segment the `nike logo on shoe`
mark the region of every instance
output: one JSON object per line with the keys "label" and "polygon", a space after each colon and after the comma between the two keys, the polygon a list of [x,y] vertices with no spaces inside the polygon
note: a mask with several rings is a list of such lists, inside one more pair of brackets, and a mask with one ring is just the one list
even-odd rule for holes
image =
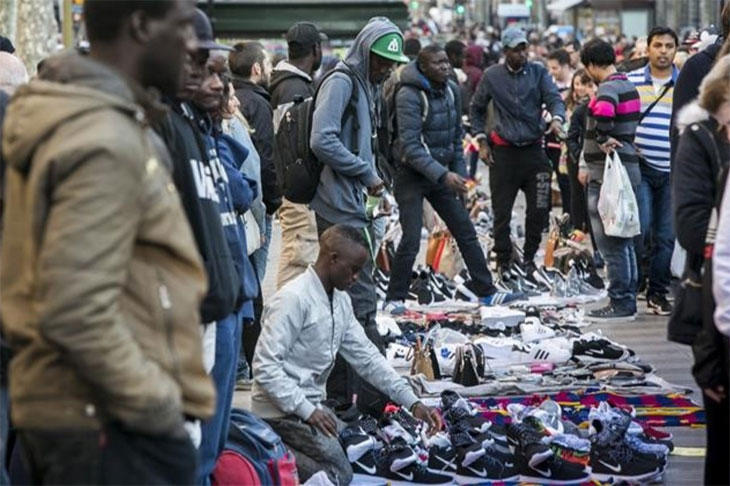
{"label": "nike logo on shoe", "polygon": [[552,476],[552,472],[550,469],[546,470],[542,470],[537,468],[533,466],[530,466],[531,468],[539,473],[543,476],[547,478],[548,478]]}
{"label": "nike logo on shoe", "polygon": [[621,464],[615,465],[610,464],[605,462],[605,461],[599,459],[598,463],[599,462],[612,471],[616,473],[620,473],[622,471],[622,467]]}
{"label": "nike logo on shoe", "polygon": [[467,469],[480,477],[484,477],[483,478],[487,477],[487,473],[485,469],[483,468],[478,470],[471,467],[467,467],[466,469]]}
{"label": "nike logo on shoe", "polygon": [[392,471],[396,474],[404,479],[408,481],[413,481],[414,477],[413,472],[407,473],[409,474],[404,474],[396,471]]}
{"label": "nike logo on shoe", "polygon": [[358,461],[355,461],[355,465],[356,464],[368,474],[371,475],[376,475],[376,466],[367,466]]}

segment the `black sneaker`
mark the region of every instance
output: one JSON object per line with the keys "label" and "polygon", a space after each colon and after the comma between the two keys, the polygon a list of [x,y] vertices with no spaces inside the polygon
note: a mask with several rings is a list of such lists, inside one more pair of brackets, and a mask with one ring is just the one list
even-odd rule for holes
{"label": "black sneaker", "polygon": [[641,482],[648,482],[665,470],[663,462],[646,454],[642,454],[635,451],[614,432],[610,428],[606,428],[592,438],[591,461],[592,474],[595,479],[602,481],[621,482],[625,481],[630,483]]}
{"label": "black sneaker", "polygon": [[648,279],[644,279],[639,283],[637,291],[637,299],[640,300],[647,300]]}
{"label": "black sneaker", "polygon": [[537,464],[531,464],[529,460],[525,457],[517,454],[516,461],[517,459],[521,482],[534,483],[545,485],[558,485],[579,484],[588,482],[591,476],[583,465],[569,462],[555,456],[553,456]]}
{"label": "black sneaker", "polygon": [[592,363],[592,362],[613,361],[621,361],[627,359],[632,354],[626,349],[616,345],[605,339],[594,339],[592,340],[576,340],[573,344],[572,357],[578,361]]}
{"label": "black sneaker", "polygon": [[431,445],[429,448],[429,452],[428,469],[432,472],[442,474],[457,474],[457,457],[456,450],[450,445]]}
{"label": "black sneaker", "polygon": [[436,290],[443,295],[448,299],[450,299],[454,297],[453,289],[449,286],[447,281],[444,276],[435,272],[429,268],[428,272],[427,270],[429,280],[431,284],[432,288]]}
{"label": "black sneaker", "polygon": [[453,480],[452,476],[433,472],[420,463],[417,455],[404,441],[396,439],[395,441],[381,450],[376,458],[378,465],[378,475],[399,482],[405,482],[423,484],[453,484]]}
{"label": "black sneaker", "polygon": [[508,463],[489,453],[477,443],[469,447],[457,449],[457,474],[456,479],[459,484],[477,484],[489,481],[510,482],[519,480],[519,476],[518,471],[513,461]]}
{"label": "black sneaker", "polygon": [[667,300],[666,296],[662,295],[654,295],[647,297],[647,312],[650,313],[661,316],[666,316],[671,315],[673,308],[671,303]]}
{"label": "black sneaker", "polygon": [[364,474],[372,476],[377,476],[378,470],[375,453],[378,446],[378,441],[372,436],[366,433],[361,427],[356,425],[348,427],[342,430],[340,434],[340,441],[351,464],[354,473]]}
{"label": "black sneaker", "polygon": [[586,316],[586,320],[592,322],[609,322],[618,321],[623,322],[634,321],[636,317],[636,313],[628,310],[618,309],[613,304],[609,304],[604,307],[590,311]]}
{"label": "black sneaker", "polygon": [[529,465],[535,465],[540,464],[553,456],[552,450],[542,442],[543,435],[531,427],[525,424],[513,422],[507,426],[507,438],[510,445],[514,447],[516,457],[520,456],[526,459]]}

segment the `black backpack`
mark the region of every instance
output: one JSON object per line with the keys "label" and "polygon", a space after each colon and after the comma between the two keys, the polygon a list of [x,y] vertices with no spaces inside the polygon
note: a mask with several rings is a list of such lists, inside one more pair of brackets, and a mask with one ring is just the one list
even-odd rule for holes
{"label": "black backpack", "polygon": [[[317,97],[323,83],[328,77],[337,72],[345,73],[349,77],[353,87],[350,100],[344,111],[342,121],[349,115],[353,117],[353,127],[355,144],[357,145],[359,126],[357,115],[357,105],[359,93],[357,81],[351,70],[344,68],[336,68],[326,74],[315,91],[313,97],[305,99],[298,99],[283,115],[275,136],[274,161],[277,177],[282,194],[291,202],[302,204],[308,204],[313,198],[317,189],[323,165],[311,151],[310,142],[312,119]],[[357,146],[353,152],[358,153]]]}

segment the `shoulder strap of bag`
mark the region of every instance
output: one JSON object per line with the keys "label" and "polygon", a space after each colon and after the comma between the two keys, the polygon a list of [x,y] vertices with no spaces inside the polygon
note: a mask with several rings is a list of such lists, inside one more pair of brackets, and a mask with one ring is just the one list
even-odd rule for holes
{"label": "shoulder strap of bag", "polygon": [[647,108],[641,115],[639,121],[639,125],[643,120],[656,105],[664,96],[670,88],[674,86],[674,82],[675,81],[671,80],[665,84],[663,89],[659,95]]}

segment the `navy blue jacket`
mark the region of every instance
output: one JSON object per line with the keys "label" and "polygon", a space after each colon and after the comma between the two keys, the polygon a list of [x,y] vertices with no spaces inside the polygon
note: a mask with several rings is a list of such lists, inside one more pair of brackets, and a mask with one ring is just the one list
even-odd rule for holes
{"label": "navy blue jacket", "polygon": [[394,155],[399,163],[412,169],[433,183],[441,181],[447,172],[452,171],[466,177],[462,146],[461,95],[459,88],[451,80],[442,86],[435,86],[420,72],[415,61],[404,67],[400,77],[401,85],[395,96],[395,104],[398,136],[394,148]]}
{"label": "navy blue jacket", "polygon": [[485,130],[488,106],[490,102],[494,103],[496,119],[494,124],[496,133],[503,139],[515,146],[525,146],[535,144],[541,140],[546,129],[546,125],[543,115],[543,103],[552,116],[565,120],[565,105],[552,78],[546,69],[540,64],[529,62],[519,71],[513,72],[504,64],[495,65],[487,69],[479,84],[470,104],[470,117],[473,134],[477,136],[483,134]]}

